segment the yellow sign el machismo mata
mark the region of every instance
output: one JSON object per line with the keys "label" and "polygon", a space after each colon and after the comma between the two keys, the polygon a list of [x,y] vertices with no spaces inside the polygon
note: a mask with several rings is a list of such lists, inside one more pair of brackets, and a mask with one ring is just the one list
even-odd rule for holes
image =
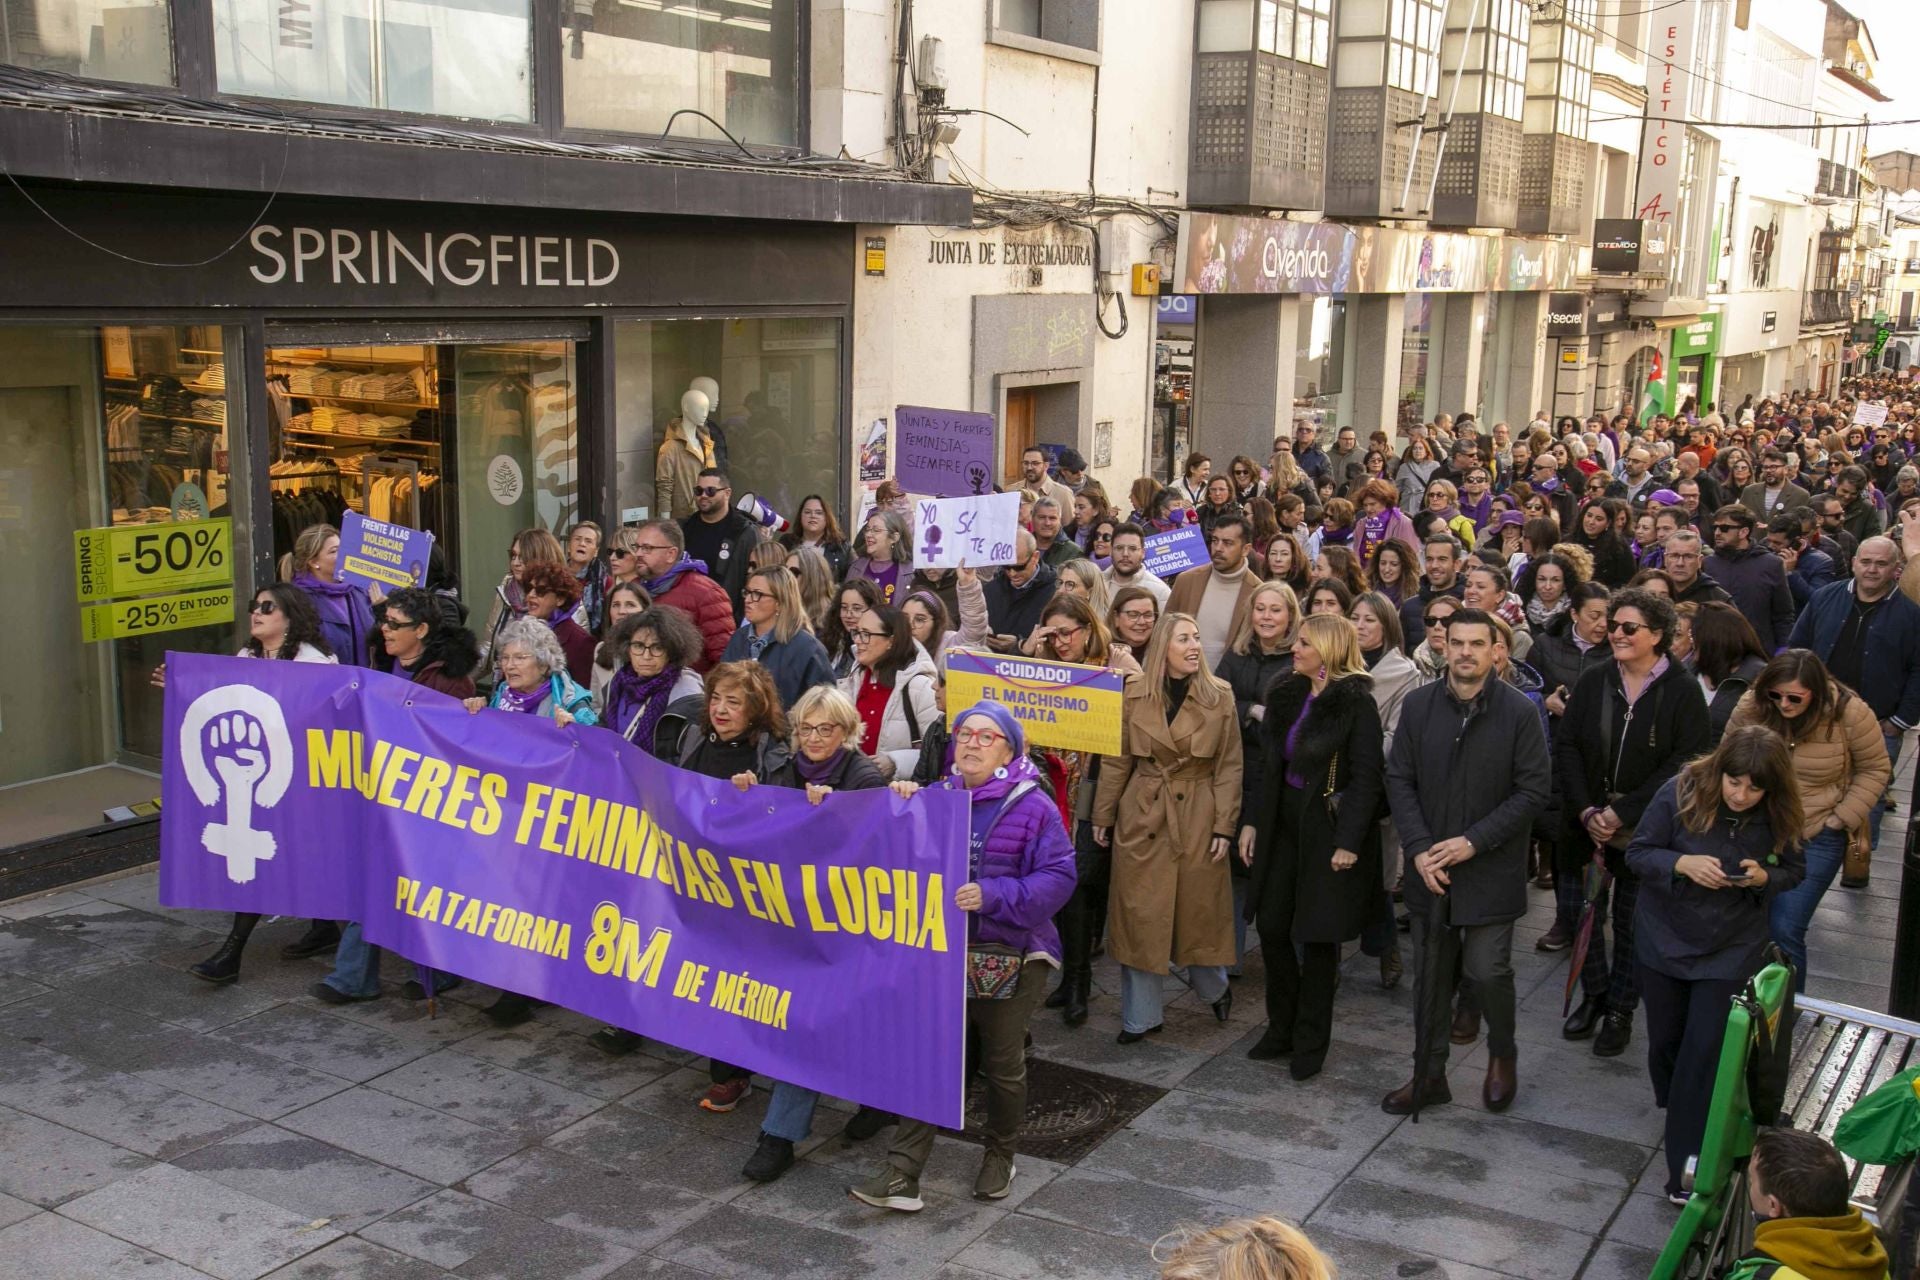
{"label": "yellow sign el machismo mata", "polygon": [[1116,755],[1120,750],[1124,675],[1108,668],[952,648],[947,653],[947,704],[950,722],[962,712],[982,701],[1000,704],[1020,722],[1031,744],[1084,752]]}

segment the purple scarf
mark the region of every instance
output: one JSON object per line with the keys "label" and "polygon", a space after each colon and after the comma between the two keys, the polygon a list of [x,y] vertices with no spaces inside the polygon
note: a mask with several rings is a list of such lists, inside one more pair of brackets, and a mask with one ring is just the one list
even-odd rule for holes
{"label": "purple scarf", "polygon": [[510,712],[535,714],[551,694],[550,680],[543,680],[536,689],[525,692],[518,691],[503,683],[499,688],[499,708]]}
{"label": "purple scarf", "polygon": [[795,754],[792,758],[797,775],[804,784],[816,784],[833,775],[840,765],[848,749],[843,746],[825,760],[816,762],[807,757],[803,752]]}
{"label": "purple scarf", "polygon": [[658,577],[645,580],[641,584],[652,598],[657,601],[662,594],[671,589],[678,577],[690,571],[705,575],[709,572],[707,564],[703,561],[693,559],[683,552],[681,559]]}
{"label": "purple scarf", "polygon": [[345,665],[366,666],[370,660],[369,644],[374,627],[370,601],[362,588],[351,584],[326,582],[308,573],[296,574],[292,584],[308,595],[319,616],[323,632],[338,661]]}
{"label": "purple scarf", "polygon": [[672,689],[679,678],[681,667],[669,665],[652,677],[641,677],[628,665],[622,665],[612,679],[607,696],[605,725],[624,736],[628,724],[637,712],[638,720],[630,741],[652,756],[656,729],[668,705]]}
{"label": "purple scarf", "polygon": [[1389,507],[1378,514],[1364,517],[1360,523],[1356,553],[1364,565],[1369,562],[1373,550],[1387,538],[1393,516],[1398,509],[1394,507]]}

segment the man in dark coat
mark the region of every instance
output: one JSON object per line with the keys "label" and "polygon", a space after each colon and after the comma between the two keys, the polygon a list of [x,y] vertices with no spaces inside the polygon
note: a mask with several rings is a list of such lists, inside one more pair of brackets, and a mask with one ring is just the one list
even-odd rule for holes
{"label": "man in dark coat", "polygon": [[1456,961],[1479,996],[1488,1028],[1489,1063],[1482,1097],[1490,1110],[1505,1110],[1516,1092],[1515,992],[1511,958],[1513,924],[1527,909],[1527,856],[1533,816],[1550,798],[1547,746],[1538,710],[1527,696],[1493,674],[1506,649],[1489,615],[1477,609],[1456,611],[1447,621],[1448,677],[1407,694],[1386,768],[1386,790],[1408,864],[1403,891],[1412,921],[1412,949],[1419,964],[1417,1040],[1413,1078],[1381,1103],[1389,1114],[1405,1114],[1451,1098],[1445,1072],[1448,1050],[1447,1007]]}
{"label": "man in dark coat", "polygon": [[1400,606],[1400,617],[1404,640],[1404,651],[1411,656],[1425,640],[1426,627],[1424,621],[1426,608],[1434,597],[1444,595],[1459,599],[1464,595],[1464,585],[1459,576],[1465,560],[1465,551],[1458,539],[1440,526],[1427,535],[1423,549],[1425,570],[1417,593],[1409,596]]}
{"label": "man in dark coat", "polygon": [[1764,650],[1771,655],[1785,647],[1794,623],[1795,605],[1783,562],[1768,549],[1754,546],[1757,519],[1743,504],[1727,504],[1714,512],[1712,529],[1715,552],[1705,560],[1702,573],[1722,587],[1754,628]]}
{"label": "man in dark coat", "polygon": [[708,565],[707,574],[726,591],[736,625],[743,616],[741,595],[748,575],[751,554],[761,537],[761,526],[732,505],[732,492],[728,478],[715,467],[701,469],[695,484],[695,512],[680,522],[687,555]]}
{"label": "man in dark coat", "polygon": [[[1008,567],[985,584],[983,591],[986,601],[994,648],[1007,652],[1027,637],[1039,622],[1058,585],[1057,571],[1040,556],[1033,534],[1022,528],[1016,535],[1017,563]],[[1004,637],[1011,637],[1013,644],[1006,643]]]}

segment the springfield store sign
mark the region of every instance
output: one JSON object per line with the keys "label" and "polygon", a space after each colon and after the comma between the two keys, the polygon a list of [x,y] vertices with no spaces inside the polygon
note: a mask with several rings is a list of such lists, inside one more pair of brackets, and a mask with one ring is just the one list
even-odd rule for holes
{"label": "springfield store sign", "polygon": [[77,243],[18,193],[0,184],[0,243],[5,245],[8,302],[23,306],[259,307],[273,309],[492,307],[564,308],[744,302],[821,304],[851,301],[855,244],[846,228],[820,224],[763,224],[510,208],[279,198],[264,210],[261,197],[160,192],[101,199],[87,191],[35,190],[35,200],[94,244],[152,263],[200,262],[191,270],[130,265],[110,252]]}

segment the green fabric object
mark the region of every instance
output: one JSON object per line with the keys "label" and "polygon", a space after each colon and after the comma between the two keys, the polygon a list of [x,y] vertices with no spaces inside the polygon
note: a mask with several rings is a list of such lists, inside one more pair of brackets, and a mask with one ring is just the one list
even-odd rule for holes
{"label": "green fabric object", "polygon": [[1834,1133],[1834,1143],[1840,1151],[1851,1158],[1871,1164],[1888,1165],[1920,1152],[1920,1066],[1900,1073],[1858,1101],[1840,1120]]}

